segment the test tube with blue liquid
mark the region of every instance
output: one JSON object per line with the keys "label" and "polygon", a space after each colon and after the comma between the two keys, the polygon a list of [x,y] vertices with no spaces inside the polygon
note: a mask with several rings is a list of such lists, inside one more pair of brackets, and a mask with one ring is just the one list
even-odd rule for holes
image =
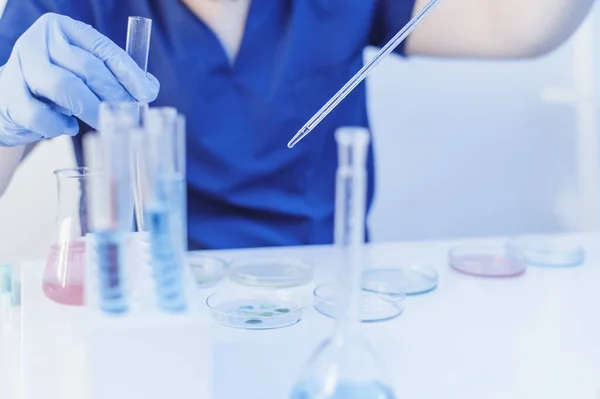
{"label": "test tube with blue liquid", "polygon": [[109,313],[124,313],[129,309],[125,284],[125,247],[126,239],[131,231],[131,187],[129,161],[130,163],[130,135],[125,131],[107,131],[103,133],[89,133],[84,138],[84,152],[87,164],[90,170],[90,176],[88,180],[88,192],[89,224],[95,248],[94,255],[94,263],[96,267],[99,306],[102,311]]}
{"label": "test tube with blue liquid", "polygon": [[[143,220],[141,198],[141,192],[138,186],[137,146],[132,142],[133,132],[141,128],[148,111],[148,105],[135,102],[101,102],[99,109],[99,133],[103,137],[109,134],[117,134],[124,137],[128,137],[126,150],[131,151],[129,155],[121,153],[123,165],[118,166],[131,169],[124,175],[128,179],[130,186],[129,193],[120,193],[122,202],[120,206],[123,212],[129,212],[129,219],[123,219],[123,222],[129,225],[128,229],[133,229],[134,216],[135,214],[135,221],[139,230],[143,230]],[[123,152],[125,147],[118,150]]]}
{"label": "test tube with blue liquid", "polygon": [[165,311],[172,312],[183,311],[187,308],[183,277],[185,264],[185,255],[187,239],[186,230],[185,136],[184,119],[174,108],[164,107],[150,109],[141,138],[140,165],[140,178],[142,189],[144,212],[144,222],[150,237],[150,259],[155,285],[155,291],[158,307]]}
{"label": "test tube with blue liquid", "polygon": [[299,381],[292,390],[291,399],[396,399],[381,364],[367,340],[360,330],[360,302],[362,287],[363,254],[367,185],[366,163],[370,136],[368,129],[357,127],[339,128],[335,135],[338,147],[338,168],[336,178],[334,240],[338,263],[337,293],[338,313],[336,317],[336,326],[332,336],[324,341],[313,354]]}

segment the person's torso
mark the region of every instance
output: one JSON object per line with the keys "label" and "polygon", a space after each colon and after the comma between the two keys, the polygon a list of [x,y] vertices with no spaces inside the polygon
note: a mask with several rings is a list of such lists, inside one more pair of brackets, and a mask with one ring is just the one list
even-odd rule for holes
{"label": "person's torso", "polygon": [[[333,238],[334,193],[337,158],[334,131],[341,126],[367,126],[365,88],[361,85],[301,143],[290,150],[285,145],[297,131],[361,66],[363,50],[367,44],[372,22],[373,0],[353,1],[351,7],[347,0],[253,0],[249,8],[243,37],[233,64],[214,32],[179,0],[96,0],[94,21],[87,21],[124,48],[128,15],[138,15],[154,19],[148,70],[161,81],[161,92],[153,106],[174,106],[187,117],[188,229],[191,249],[313,244],[330,243]],[[369,205],[373,195],[373,161],[369,156]]]}

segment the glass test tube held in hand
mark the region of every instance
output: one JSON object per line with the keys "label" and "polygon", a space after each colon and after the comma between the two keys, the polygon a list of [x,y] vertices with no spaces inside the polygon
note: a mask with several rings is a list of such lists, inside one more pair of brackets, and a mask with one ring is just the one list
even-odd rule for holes
{"label": "glass test tube held in hand", "polygon": [[[147,18],[136,16],[131,16],[128,20],[128,24],[126,44],[126,52],[143,71],[147,72],[151,36],[152,26],[152,20]],[[134,146],[132,149],[133,153],[132,166],[132,181],[133,197],[136,219],[136,224],[139,231],[144,231],[143,208],[141,186],[138,176],[140,172],[139,169],[139,148]],[[139,116],[137,126],[141,127],[143,115]],[[147,107],[145,104],[139,104],[140,108]]]}
{"label": "glass test tube held in hand", "polygon": [[300,380],[291,393],[291,399],[391,399],[395,398],[379,362],[365,337],[360,333],[360,300],[362,289],[361,285],[366,205],[366,192],[367,182],[366,161],[370,136],[367,129],[358,127],[340,128],[336,133],[339,163],[336,182],[335,225],[335,246],[339,256],[337,285],[338,309],[334,334],[320,345],[311,358]]}
{"label": "glass test tube held in hand", "polygon": [[141,69],[147,72],[148,61],[152,26],[152,20],[147,18],[137,16],[133,16],[128,18],[128,24],[126,46],[126,51]]}
{"label": "glass test tube held in hand", "polygon": [[185,139],[183,117],[173,108],[152,108],[148,113],[147,123],[140,137],[140,178],[142,189],[145,225],[150,237],[151,262],[155,284],[155,291],[159,308],[166,311],[183,311],[187,308],[183,278],[184,274],[186,244],[187,240],[186,227]]}
{"label": "glass test tube held in hand", "polygon": [[97,271],[99,309],[109,313],[123,313],[129,309],[126,293],[125,280],[125,249],[126,238],[131,230],[131,209],[129,200],[131,196],[130,165],[130,147],[131,137],[125,132],[108,132],[102,135],[91,133],[84,137],[84,147],[86,162],[94,175],[88,179],[88,192],[89,224],[94,240],[94,261]]}

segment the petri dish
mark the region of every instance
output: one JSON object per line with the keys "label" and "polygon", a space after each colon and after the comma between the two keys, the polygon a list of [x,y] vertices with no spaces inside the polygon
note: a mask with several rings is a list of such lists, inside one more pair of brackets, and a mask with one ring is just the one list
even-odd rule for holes
{"label": "petri dish", "polygon": [[188,264],[191,269],[197,285],[201,288],[208,288],[214,286],[224,279],[228,272],[228,265],[223,259],[208,256],[198,255],[193,255],[188,257]]}
{"label": "petri dish", "polygon": [[514,238],[508,241],[506,245],[506,252],[516,257],[521,257],[526,263],[530,265],[552,267],[571,267],[578,266],[584,263],[585,259],[585,250],[576,240],[560,237],[523,236]]}
{"label": "petri dish", "polygon": [[465,274],[479,277],[500,278],[507,278],[520,276],[525,272],[526,268],[525,264],[522,259],[514,254],[509,254],[503,246],[458,246],[449,251],[449,263],[450,267],[457,271]]}
{"label": "petri dish", "polygon": [[[396,318],[403,312],[405,295],[398,288],[392,293],[392,283],[388,287],[389,293],[379,293],[361,290],[360,318],[363,323],[370,323],[387,321]],[[314,306],[317,311],[327,317],[334,318],[338,310],[338,306],[335,297],[336,285],[329,283],[317,286],[313,292],[314,300]]]}
{"label": "petri dish", "polygon": [[301,302],[288,293],[273,289],[237,290],[228,289],[224,291],[214,293],[207,298],[206,303],[215,321],[220,324],[228,327],[251,330],[262,330],[283,328],[296,324],[301,320],[303,313]]}
{"label": "petri dish", "polygon": [[363,273],[363,289],[366,291],[385,294],[395,294],[398,290],[408,296],[419,295],[433,291],[438,286],[438,273],[432,269],[418,264],[414,264],[407,267],[401,268],[372,269],[368,270]]}
{"label": "petri dish", "polygon": [[307,284],[313,280],[314,268],[312,264],[301,260],[290,258],[255,258],[235,261],[230,264],[230,279],[240,284],[255,287],[284,288],[294,287]]}

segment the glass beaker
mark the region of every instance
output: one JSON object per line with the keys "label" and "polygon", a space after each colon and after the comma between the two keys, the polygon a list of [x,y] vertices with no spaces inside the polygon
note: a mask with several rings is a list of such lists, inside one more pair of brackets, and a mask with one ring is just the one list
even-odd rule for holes
{"label": "glass beaker", "polygon": [[48,298],[60,304],[75,306],[82,306],[84,295],[85,255],[85,236],[88,231],[86,213],[86,181],[90,174],[87,168],[55,170],[54,174],[57,180],[58,202],[58,209],[53,243],[50,248],[44,272],[42,288]]}

